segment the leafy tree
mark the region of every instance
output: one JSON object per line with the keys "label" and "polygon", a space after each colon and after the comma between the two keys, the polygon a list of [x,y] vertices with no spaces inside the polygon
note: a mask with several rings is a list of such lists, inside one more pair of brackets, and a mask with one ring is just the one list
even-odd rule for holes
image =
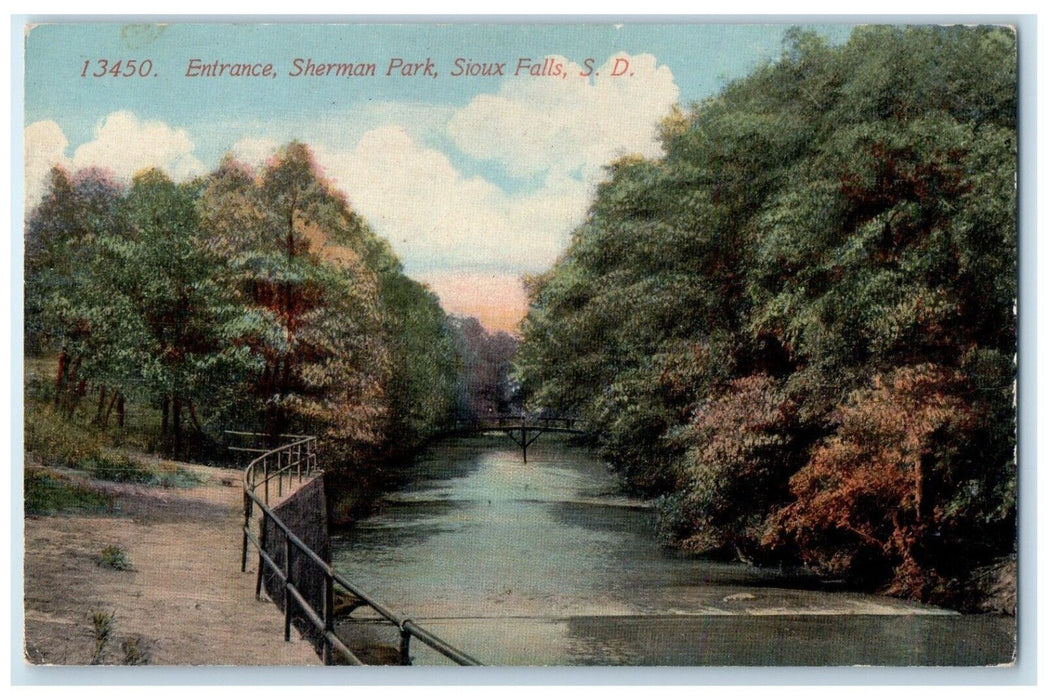
{"label": "leafy tree", "polygon": [[[244,342],[262,366],[253,383],[256,409],[264,416],[264,431],[273,436],[290,431],[316,432],[323,437],[326,458],[363,479],[374,475],[362,466],[414,448],[427,435],[444,422],[454,396],[455,370],[446,318],[431,292],[404,276],[400,264],[386,242],[376,236],[332,184],[324,178],[308,147],[295,141],[276,153],[257,174],[228,157],[208,178],[199,203],[210,246],[227,262],[243,304],[260,320]],[[252,421],[241,400],[237,405],[241,421]]]}
{"label": "leafy tree", "polygon": [[207,248],[196,205],[200,183],[176,184],[156,169],[141,172],[134,178],[123,204],[129,235],[107,251],[110,282],[134,303],[148,336],[128,359],[136,363],[141,382],[140,390],[161,407],[161,438],[175,454],[182,454],[185,445],[183,425],[189,423],[199,438],[204,430],[197,408],[198,404],[211,413],[210,398],[228,386],[236,386],[253,367],[252,357],[239,345],[248,328],[219,256]]}
{"label": "leafy tree", "polygon": [[[57,166],[51,173],[50,187],[40,205],[33,210],[26,227],[26,328],[27,350],[58,352],[53,404],[70,417],[91,383],[123,388],[138,377],[126,360],[145,334],[133,301],[111,288],[106,251],[121,245],[127,230],[120,208],[121,189],[106,172],[89,168],[72,175]],[[104,392],[100,393],[98,418],[107,417],[115,404],[122,421],[124,399],[121,391],[113,390],[107,406]]]}
{"label": "leafy tree", "polygon": [[974,438],[979,419],[966,396],[969,390],[959,372],[927,364],[896,369],[888,377],[876,376],[872,388],[859,391],[837,413],[838,430],[813,451],[809,462],[789,480],[795,500],[776,513],[766,541],[773,545],[787,540],[798,543],[803,559],[826,572],[874,583],[890,580],[888,591],[925,599],[942,587],[945,579],[960,577],[982,552],[967,551],[972,545],[982,550],[987,543],[968,540],[974,523],[995,509],[1009,510],[1011,499],[1001,492],[1015,484],[993,483],[995,474],[974,463],[967,446]]}
{"label": "leafy tree", "polygon": [[391,409],[391,422],[388,436],[393,451],[402,453],[414,449],[436,429],[445,425],[454,410],[459,373],[453,324],[440,306],[435,294],[417,282],[403,275],[398,268],[381,276],[381,298],[385,332],[391,358],[391,375],[388,382],[387,393]]}
{"label": "leafy tree", "polygon": [[[519,369],[530,395],[544,405],[580,410],[600,432],[604,453],[632,487],[662,496],[662,524],[673,540],[695,549],[760,558],[799,556],[812,565],[909,595],[926,596],[958,575],[950,561],[976,566],[1014,547],[1014,381],[1016,269],[1016,69],[1014,32],[1000,27],[869,27],[857,28],[848,43],[835,48],[808,31],[789,31],[783,56],[687,111],[677,109],[663,122],[661,159],[624,158],[614,163],[565,254],[550,271],[532,279]],[[897,462],[899,441],[916,441],[929,459],[922,502],[928,513],[922,528],[906,530],[904,512],[912,495],[878,484],[912,468]],[[902,437],[869,426],[907,415],[924,416]],[[845,521],[881,543],[875,557],[860,539],[845,544],[838,526]],[[885,533],[881,520],[868,531],[854,523],[876,520],[869,508],[902,518]],[[829,476],[860,473],[876,498],[857,488]]]}

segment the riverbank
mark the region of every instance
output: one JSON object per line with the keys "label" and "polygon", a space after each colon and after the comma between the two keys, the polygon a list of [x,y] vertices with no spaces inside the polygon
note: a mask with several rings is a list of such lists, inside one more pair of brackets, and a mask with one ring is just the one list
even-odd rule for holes
{"label": "riverbank", "polygon": [[[291,643],[283,642],[283,618],[273,603],[254,599],[254,564],[240,572],[241,479],[238,471],[154,460],[156,467],[192,473],[199,483],[186,488],[149,486],[92,480],[74,472],[46,472],[103,497],[111,506],[100,512],[26,516],[24,565],[25,659],[30,664],[85,665],[96,659],[100,664],[207,665],[320,665],[311,644],[295,635]],[[98,647],[106,625],[110,630],[99,654]],[[26,469],[40,474],[41,467],[29,464]]]}

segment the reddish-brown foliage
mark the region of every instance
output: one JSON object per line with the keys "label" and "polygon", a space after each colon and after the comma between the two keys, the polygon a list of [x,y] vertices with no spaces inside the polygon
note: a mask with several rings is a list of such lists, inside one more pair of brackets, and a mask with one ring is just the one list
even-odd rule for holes
{"label": "reddish-brown foliage", "polygon": [[796,501],[776,513],[764,543],[773,546],[793,540],[808,563],[827,572],[863,578],[872,583],[884,583],[879,578],[887,576],[889,592],[924,597],[937,578],[934,566],[923,554],[928,539],[936,533],[951,478],[955,453],[966,444],[977,421],[963,394],[964,380],[954,371],[928,364],[898,369],[885,376],[874,377],[871,388],[857,392],[837,413],[838,431],[813,451],[808,464],[790,479],[790,489]]}

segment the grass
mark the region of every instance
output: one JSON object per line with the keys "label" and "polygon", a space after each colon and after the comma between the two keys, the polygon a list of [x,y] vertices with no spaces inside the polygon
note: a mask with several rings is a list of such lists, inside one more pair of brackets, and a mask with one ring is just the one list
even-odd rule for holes
{"label": "grass", "polygon": [[26,452],[35,455],[45,466],[76,468],[87,460],[100,455],[103,449],[103,443],[100,436],[75,422],[62,419],[49,405],[28,400],[25,406],[25,419],[24,442]]}
{"label": "grass", "polygon": [[91,619],[95,640],[95,647],[94,654],[92,658],[91,665],[97,665],[102,663],[103,656],[106,646],[110,640],[115,626],[115,612],[108,612],[91,610]]}
{"label": "grass", "polygon": [[48,403],[30,399],[26,404],[24,443],[26,452],[45,466],[71,469],[81,471],[96,479],[121,483],[130,483],[169,488],[188,488],[203,482],[196,474],[180,467],[169,469],[147,467],[115,446],[110,446],[106,435],[96,428],[88,428],[78,420],[68,420],[60,416]]}
{"label": "grass", "polygon": [[113,499],[99,491],[72,483],[69,479],[43,470],[26,470],[24,477],[24,501],[26,514],[35,515],[51,515],[63,512],[112,512],[114,508]]}
{"label": "grass", "polygon": [[121,649],[124,654],[124,664],[134,666],[141,665],[145,665],[150,662],[151,652],[149,645],[142,637],[129,637],[121,643]]}
{"label": "grass", "polygon": [[113,569],[123,571],[129,571],[133,569],[129,556],[126,551],[120,545],[108,545],[102,550],[99,564]]}
{"label": "grass", "polygon": [[148,468],[136,460],[124,455],[104,453],[87,459],[79,464],[79,468],[87,472],[96,479],[121,483],[130,483],[169,488],[187,488],[201,484],[203,480],[194,473],[181,467],[170,470]]}

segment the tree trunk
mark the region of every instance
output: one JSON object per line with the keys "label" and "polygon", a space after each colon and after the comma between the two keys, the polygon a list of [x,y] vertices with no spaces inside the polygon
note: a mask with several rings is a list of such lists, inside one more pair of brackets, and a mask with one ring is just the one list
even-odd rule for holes
{"label": "tree trunk", "polygon": [[96,411],[96,415],[93,422],[96,426],[101,426],[103,418],[106,401],[107,390],[105,384],[99,386],[98,399]]}
{"label": "tree trunk", "polygon": [[197,433],[203,433],[202,427],[196,413],[195,406],[191,398],[187,400],[187,406],[193,426]]}
{"label": "tree trunk", "polygon": [[71,419],[76,406],[76,402],[78,387],[75,383],[79,372],[79,368],[81,364],[81,358],[77,357],[71,363],[67,363],[63,379],[63,390],[62,395],[66,404],[63,407],[67,419]]}
{"label": "tree trunk", "polygon": [[87,392],[85,379],[80,379],[77,383],[74,390],[71,399],[68,414],[68,416],[71,420],[73,416],[81,398],[86,395]]}
{"label": "tree trunk", "polygon": [[65,376],[68,368],[68,362],[69,358],[67,350],[64,346],[60,352],[58,358],[58,363],[55,381],[55,389],[54,404],[57,408],[60,403],[64,387]]}
{"label": "tree trunk", "polygon": [[125,397],[121,392],[116,404],[117,411],[118,427],[122,429],[125,425]]}
{"label": "tree trunk", "polygon": [[169,430],[169,407],[170,401],[169,396],[165,394],[162,399],[161,435],[162,440],[166,440]]}
{"label": "tree trunk", "polygon": [[120,395],[121,394],[115,388],[110,398],[102,420],[102,427],[105,428],[107,427],[110,415]]}
{"label": "tree trunk", "polygon": [[176,457],[181,455],[182,446],[181,421],[181,400],[179,396],[175,394],[172,401],[172,422],[174,443],[173,448]]}

